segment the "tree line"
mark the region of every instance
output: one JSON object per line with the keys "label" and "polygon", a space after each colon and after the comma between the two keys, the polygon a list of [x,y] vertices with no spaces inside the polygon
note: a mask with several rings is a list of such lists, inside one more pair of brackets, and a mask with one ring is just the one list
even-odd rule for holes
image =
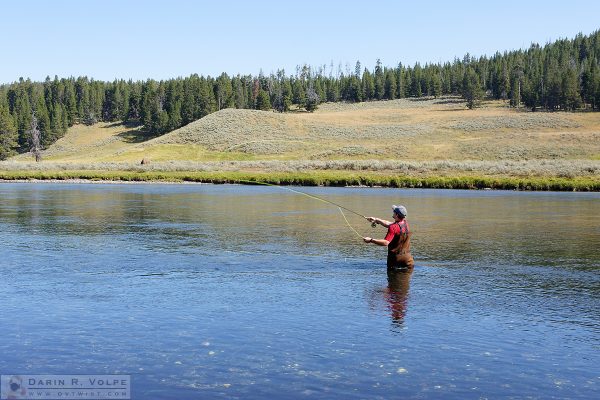
{"label": "tree line", "polygon": [[225,72],[215,78],[194,74],[188,77],[159,81],[149,79],[145,81],[119,80],[104,82],[84,77],[46,78],[45,82],[34,82],[22,78],[16,83],[0,85],[0,160],[20,152],[33,152],[38,159],[42,150],[64,135],[68,127],[79,123],[91,125],[99,121],[109,122],[118,121],[141,125],[149,137],[169,132],[213,112],[226,108],[269,110],[288,112],[294,104],[312,113],[321,102],[357,102],[428,96],[461,95],[471,109],[484,98],[503,99],[512,107],[527,107],[533,110],[573,110],[584,108],[595,111],[600,110],[600,30],[590,35],[579,34],[573,39],[562,39],[543,46],[532,44],[528,49],[507,52],[476,58],[466,54],[463,58],[443,63],[408,66],[384,67],[379,59],[371,71],[357,61],[353,68],[329,65],[317,67],[298,66],[294,74],[287,75],[283,69],[270,74],[228,76]]}

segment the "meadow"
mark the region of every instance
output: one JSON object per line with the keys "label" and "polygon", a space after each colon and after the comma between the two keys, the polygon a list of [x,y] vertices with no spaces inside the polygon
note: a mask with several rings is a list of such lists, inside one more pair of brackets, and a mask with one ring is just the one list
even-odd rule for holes
{"label": "meadow", "polygon": [[510,108],[502,101],[486,101],[480,109],[468,110],[461,98],[445,97],[436,99],[410,99],[357,103],[323,103],[314,114],[296,110],[285,114],[252,110],[224,109],[162,136],[150,138],[138,127],[115,123],[100,123],[93,126],[76,125],[62,138],[43,152],[43,162],[35,163],[30,154],[23,154],[0,163],[0,179],[74,179],[227,182],[245,179],[294,184],[369,185],[423,187],[500,188],[551,190],[598,190],[600,183],[600,115],[592,112],[539,112]]}

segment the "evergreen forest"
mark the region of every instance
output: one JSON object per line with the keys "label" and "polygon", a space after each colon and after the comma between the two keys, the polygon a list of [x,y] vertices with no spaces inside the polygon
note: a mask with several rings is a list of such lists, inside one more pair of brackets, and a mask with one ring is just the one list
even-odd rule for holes
{"label": "evergreen forest", "polygon": [[451,62],[409,66],[400,63],[395,67],[384,67],[378,59],[371,70],[357,61],[353,68],[330,65],[315,67],[305,65],[297,67],[293,75],[282,70],[269,74],[229,76],[225,73],[215,77],[194,74],[188,77],[157,81],[150,79],[145,81],[119,80],[105,82],[86,77],[48,78],[42,83],[20,78],[17,82],[0,85],[0,161],[21,152],[38,153],[64,135],[69,127],[75,124],[93,124],[100,121],[143,125],[143,131],[150,137],[164,134],[223,108],[237,108],[284,112],[300,108],[312,113],[323,102],[357,102],[387,100],[409,97],[436,97],[446,95],[459,95],[465,99],[469,108],[477,107],[483,99],[503,99],[508,106],[535,111],[551,111],[600,110],[600,30],[590,35],[579,34],[573,39],[562,39],[542,46],[533,43],[529,48],[475,58],[468,54]]}

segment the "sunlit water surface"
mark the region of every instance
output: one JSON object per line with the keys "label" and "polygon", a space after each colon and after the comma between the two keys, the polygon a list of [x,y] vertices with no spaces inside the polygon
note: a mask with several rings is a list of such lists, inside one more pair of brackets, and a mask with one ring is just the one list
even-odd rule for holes
{"label": "sunlit water surface", "polygon": [[[400,203],[408,207],[416,266],[413,275],[397,275],[389,283],[385,268],[385,248],[363,244],[334,206],[275,187],[190,185],[1,184],[0,189],[0,295],[2,300],[0,354],[1,374],[131,374],[134,399],[235,398],[245,399],[410,398],[468,399],[491,398],[600,399],[600,194],[583,193],[542,193],[341,188],[300,188],[364,214],[391,219],[391,205]],[[383,229],[374,230],[361,218],[346,212],[349,223],[363,235],[383,237]]]}

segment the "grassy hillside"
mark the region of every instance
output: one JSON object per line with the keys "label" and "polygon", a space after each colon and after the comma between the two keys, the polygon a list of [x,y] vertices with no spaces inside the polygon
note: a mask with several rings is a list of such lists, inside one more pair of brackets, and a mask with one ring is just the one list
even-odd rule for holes
{"label": "grassy hillside", "polygon": [[[380,175],[439,176],[559,177],[565,178],[584,177],[597,181],[600,170],[600,118],[597,113],[561,113],[531,112],[507,108],[503,102],[488,102],[480,109],[468,110],[462,100],[455,98],[436,99],[409,99],[351,104],[322,104],[315,113],[293,112],[283,114],[250,110],[225,109],[207,116],[184,127],[157,138],[147,140],[139,129],[118,124],[98,124],[92,127],[75,126],[61,139],[45,151],[43,163],[33,164],[29,155],[21,155],[0,164],[2,170],[133,170],[154,171],[240,171],[270,172],[331,170],[350,171],[369,171]],[[148,165],[138,166],[142,158],[151,161]]]}

